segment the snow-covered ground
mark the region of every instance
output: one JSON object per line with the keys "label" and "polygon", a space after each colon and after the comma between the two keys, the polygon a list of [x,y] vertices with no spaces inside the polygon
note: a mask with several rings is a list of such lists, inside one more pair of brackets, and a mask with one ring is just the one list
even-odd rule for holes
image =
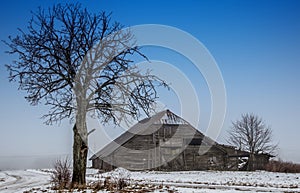
{"label": "snow-covered ground", "polygon": [[10,171],[0,171],[0,192],[3,193],[22,193],[27,190],[34,189],[45,189],[50,186],[49,185],[50,175],[51,174],[37,170],[14,170]]}
{"label": "snow-covered ground", "polygon": [[[89,169],[87,172],[87,180],[89,183],[98,182],[108,176],[111,176],[115,178],[121,177],[130,179],[130,183],[133,187],[142,186],[149,186],[152,192],[170,192],[170,191],[186,193],[193,192],[220,192],[224,193],[241,192],[300,192],[300,174],[271,173],[263,171],[249,172],[208,171],[197,171],[175,172],[156,172],[152,171],[146,172],[130,172],[121,168],[119,168],[114,171],[101,174],[96,170]],[[50,173],[44,170],[17,170],[15,171],[0,171],[0,192],[3,193],[12,193],[10,192],[22,193],[26,191],[31,192],[52,192],[50,182]],[[154,190],[156,186],[161,188],[158,190]],[[94,191],[91,190],[87,190],[86,193]],[[98,191],[102,193],[106,191]]]}

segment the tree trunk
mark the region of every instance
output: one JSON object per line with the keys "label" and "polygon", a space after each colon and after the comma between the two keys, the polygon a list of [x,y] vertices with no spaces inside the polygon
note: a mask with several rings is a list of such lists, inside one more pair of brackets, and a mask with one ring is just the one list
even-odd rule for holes
{"label": "tree trunk", "polygon": [[73,128],[74,139],[73,144],[73,168],[72,185],[73,187],[80,186],[85,186],[86,180],[86,167],[87,161],[88,145],[87,128],[86,121],[87,109],[88,101],[86,101],[86,88],[88,87],[82,86],[80,79],[81,76],[77,75],[78,80],[75,81],[75,90],[77,110],[76,113],[76,122]]}
{"label": "tree trunk", "polygon": [[250,153],[248,160],[248,165],[247,170],[249,171],[253,171],[254,167],[253,169],[254,159],[254,154],[252,153]]}
{"label": "tree trunk", "polygon": [[85,185],[86,181],[85,176],[86,178],[86,171],[87,155],[88,151],[87,140],[88,139],[83,136],[82,135],[80,131],[86,129],[86,124],[82,124],[81,126],[85,127],[85,128],[80,128],[75,124],[73,128],[74,137],[73,148],[73,168],[72,185],[73,187]]}

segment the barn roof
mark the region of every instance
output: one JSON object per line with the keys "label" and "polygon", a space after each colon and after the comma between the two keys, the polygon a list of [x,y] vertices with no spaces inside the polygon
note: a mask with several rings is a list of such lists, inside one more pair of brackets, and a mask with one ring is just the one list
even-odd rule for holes
{"label": "barn roof", "polygon": [[[133,126],[128,130],[122,134],[91,157],[90,160],[92,160],[99,157],[102,158],[107,156],[112,153],[118,148],[128,141],[136,135],[141,134],[145,135],[154,133],[161,125],[185,125],[189,126],[199,133],[203,136],[203,142],[207,143],[208,144],[217,144],[215,141],[204,135],[199,131],[197,130],[192,126],[185,120],[167,109],[156,114],[151,117],[143,119]],[[224,150],[224,149],[217,146],[219,149]],[[157,125],[157,127],[153,127],[153,125]]]}

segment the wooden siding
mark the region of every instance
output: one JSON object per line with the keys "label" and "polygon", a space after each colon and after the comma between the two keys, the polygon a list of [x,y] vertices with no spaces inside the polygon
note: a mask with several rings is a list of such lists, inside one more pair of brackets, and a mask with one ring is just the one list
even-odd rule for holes
{"label": "wooden siding", "polygon": [[[244,151],[236,150],[234,146],[221,145],[206,137],[184,120],[168,110],[156,114],[150,118],[144,119],[135,125],[114,141],[98,152],[91,158],[92,162],[92,167],[104,170],[111,170],[117,167],[123,167],[130,170],[164,170],[168,171],[191,170],[239,170],[238,166],[241,158],[249,157],[249,153]],[[268,162],[270,155],[265,154],[255,156],[255,169],[263,169]]]}
{"label": "wooden siding", "polygon": [[[219,148],[218,148],[213,144],[208,144],[210,141],[205,141],[204,136],[189,125],[182,125],[169,124],[165,125],[160,125],[159,128],[154,128],[157,126],[152,124],[150,129],[154,131],[152,134],[144,135],[136,135],[124,144],[120,144],[119,148],[109,155],[102,158],[93,159],[93,167],[106,170],[113,168],[109,165],[114,165],[132,170],[142,170],[146,169],[163,170],[199,170],[216,169],[220,170],[225,169],[226,161],[226,153]],[[102,160],[106,163],[111,163],[109,164],[103,164]]]}

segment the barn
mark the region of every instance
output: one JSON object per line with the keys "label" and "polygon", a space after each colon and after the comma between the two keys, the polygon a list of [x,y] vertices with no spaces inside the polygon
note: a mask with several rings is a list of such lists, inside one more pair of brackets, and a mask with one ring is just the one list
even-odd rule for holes
{"label": "barn", "polygon": [[[149,118],[143,119],[91,157],[92,167],[105,171],[111,170],[117,167],[122,167],[131,170],[159,170],[168,171],[191,170],[238,170],[241,166],[245,166],[247,162],[243,163],[242,160],[246,160],[250,157],[248,152],[238,150],[232,146],[219,144],[206,136],[196,129],[186,121],[169,110],[165,110]],[[268,154],[255,155],[258,161],[255,165],[255,169],[263,169],[270,157]]]}

